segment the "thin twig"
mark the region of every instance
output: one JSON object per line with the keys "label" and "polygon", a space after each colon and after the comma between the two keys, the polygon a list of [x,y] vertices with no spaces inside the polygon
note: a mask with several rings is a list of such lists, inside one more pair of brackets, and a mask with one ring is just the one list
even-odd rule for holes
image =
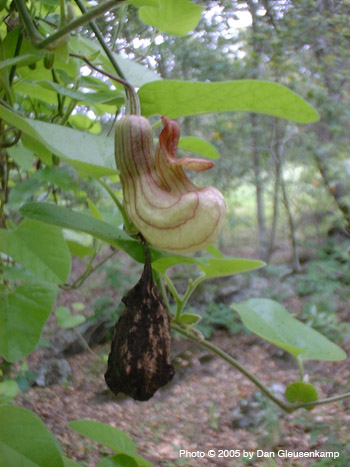
{"label": "thin twig", "polygon": [[[95,266],[91,269],[91,260],[89,263],[84,273],[71,284],[65,284],[60,287],[66,290],[75,289],[79,288],[92,273],[93,273],[101,266],[116,254],[118,250],[115,250]],[[95,256],[93,256],[94,260]]]}
{"label": "thin twig", "polygon": [[101,361],[103,361],[103,359],[93,351],[83,336],[76,328],[72,328],[72,329],[81,342],[85,349],[97,359]]}
{"label": "thin twig", "polygon": [[122,78],[116,76],[110,73],[95,65],[91,62],[84,56],[79,54],[73,53],[68,54],[73,57],[78,58],[82,60],[91,68],[96,71],[117,82],[122,84],[125,88],[127,93],[128,100],[130,108],[130,113],[137,115],[141,114],[140,113],[140,109],[139,100],[136,92],[133,86],[129,82]]}

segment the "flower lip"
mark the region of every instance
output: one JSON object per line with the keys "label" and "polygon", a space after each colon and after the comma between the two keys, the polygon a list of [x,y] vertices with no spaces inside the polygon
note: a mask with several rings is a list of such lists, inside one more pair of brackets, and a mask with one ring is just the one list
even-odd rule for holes
{"label": "flower lip", "polygon": [[178,159],[177,156],[177,151],[180,134],[180,130],[177,123],[162,115],[161,120],[163,124],[163,129],[160,134],[159,139],[159,147],[167,158],[170,164],[181,166],[186,169],[198,172],[209,170],[215,165],[213,162],[197,158],[186,157]]}

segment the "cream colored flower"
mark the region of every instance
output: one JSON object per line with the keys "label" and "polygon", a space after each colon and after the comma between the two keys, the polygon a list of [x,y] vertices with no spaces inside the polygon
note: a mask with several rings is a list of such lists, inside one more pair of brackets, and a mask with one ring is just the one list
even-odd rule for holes
{"label": "cream colored flower", "polygon": [[183,168],[199,172],[209,169],[215,165],[209,161],[187,157],[177,160],[177,149],[180,132],[177,123],[162,116],[163,129],[159,137],[159,144],[154,152],[152,127],[147,119],[141,116],[127,115],[118,122],[115,135],[115,155],[123,190],[125,209],[130,219],[150,244],[162,250],[177,253],[186,253],[200,250],[211,244],[219,235],[223,226],[226,212],[224,199],[219,190],[210,186],[199,188],[189,180]]}

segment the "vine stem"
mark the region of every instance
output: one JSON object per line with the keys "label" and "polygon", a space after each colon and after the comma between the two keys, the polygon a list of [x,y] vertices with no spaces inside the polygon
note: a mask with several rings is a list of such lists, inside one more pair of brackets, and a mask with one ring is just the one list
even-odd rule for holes
{"label": "vine stem", "polygon": [[220,357],[243,374],[259,388],[266,396],[287,413],[290,413],[300,408],[309,408],[343,400],[350,397],[350,392],[324,399],[304,403],[292,404],[283,401],[277,397],[256,377],[248,370],[244,367],[235,359],[214,344],[198,336],[193,332],[173,322],[172,322],[171,327],[178,332],[187,338],[208,349]]}
{"label": "vine stem", "polygon": [[290,405],[284,402],[275,396],[261,381],[245,368],[235,359],[214,344],[202,338],[202,339],[193,333],[176,324],[177,323],[172,323],[172,328],[186,337],[191,340],[204,347],[205,347],[222,358],[224,360],[234,367],[243,374],[250,380],[270,399],[286,412],[290,412],[294,409]]}
{"label": "vine stem", "polygon": [[29,35],[30,35],[33,46],[39,49],[47,47],[48,45],[66,35],[75,29],[87,23],[91,22],[94,18],[99,16],[111,8],[115,8],[118,4],[122,4],[126,0],[107,0],[96,7],[89,10],[86,10],[84,6],[84,14],[61,28],[57,31],[48,37],[43,39],[42,35],[39,33],[34,24],[26,6],[24,0],[15,0],[15,3]]}
{"label": "vine stem", "polygon": [[34,47],[38,47],[38,45],[42,40],[43,38],[36,28],[33,22],[24,0],[14,0],[17,9],[24,24],[26,30],[30,37],[30,39]]}

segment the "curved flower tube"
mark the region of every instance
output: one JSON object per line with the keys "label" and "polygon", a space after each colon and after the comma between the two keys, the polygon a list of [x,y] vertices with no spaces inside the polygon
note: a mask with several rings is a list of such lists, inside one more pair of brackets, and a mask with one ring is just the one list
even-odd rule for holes
{"label": "curved flower tube", "polygon": [[130,219],[150,244],[162,250],[177,253],[186,253],[200,250],[211,244],[218,236],[222,230],[226,211],[224,198],[216,188],[210,186],[199,188],[189,180],[183,168],[199,172],[209,169],[215,165],[209,161],[186,157],[178,160],[176,156],[180,131],[177,123],[162,116],[163,129],[159,137],[159,144],[154,152],[152,127],[145,117],[134,115],[126,115],[117,124],[115,135],[115,155],[123,190],[125,209]]}

